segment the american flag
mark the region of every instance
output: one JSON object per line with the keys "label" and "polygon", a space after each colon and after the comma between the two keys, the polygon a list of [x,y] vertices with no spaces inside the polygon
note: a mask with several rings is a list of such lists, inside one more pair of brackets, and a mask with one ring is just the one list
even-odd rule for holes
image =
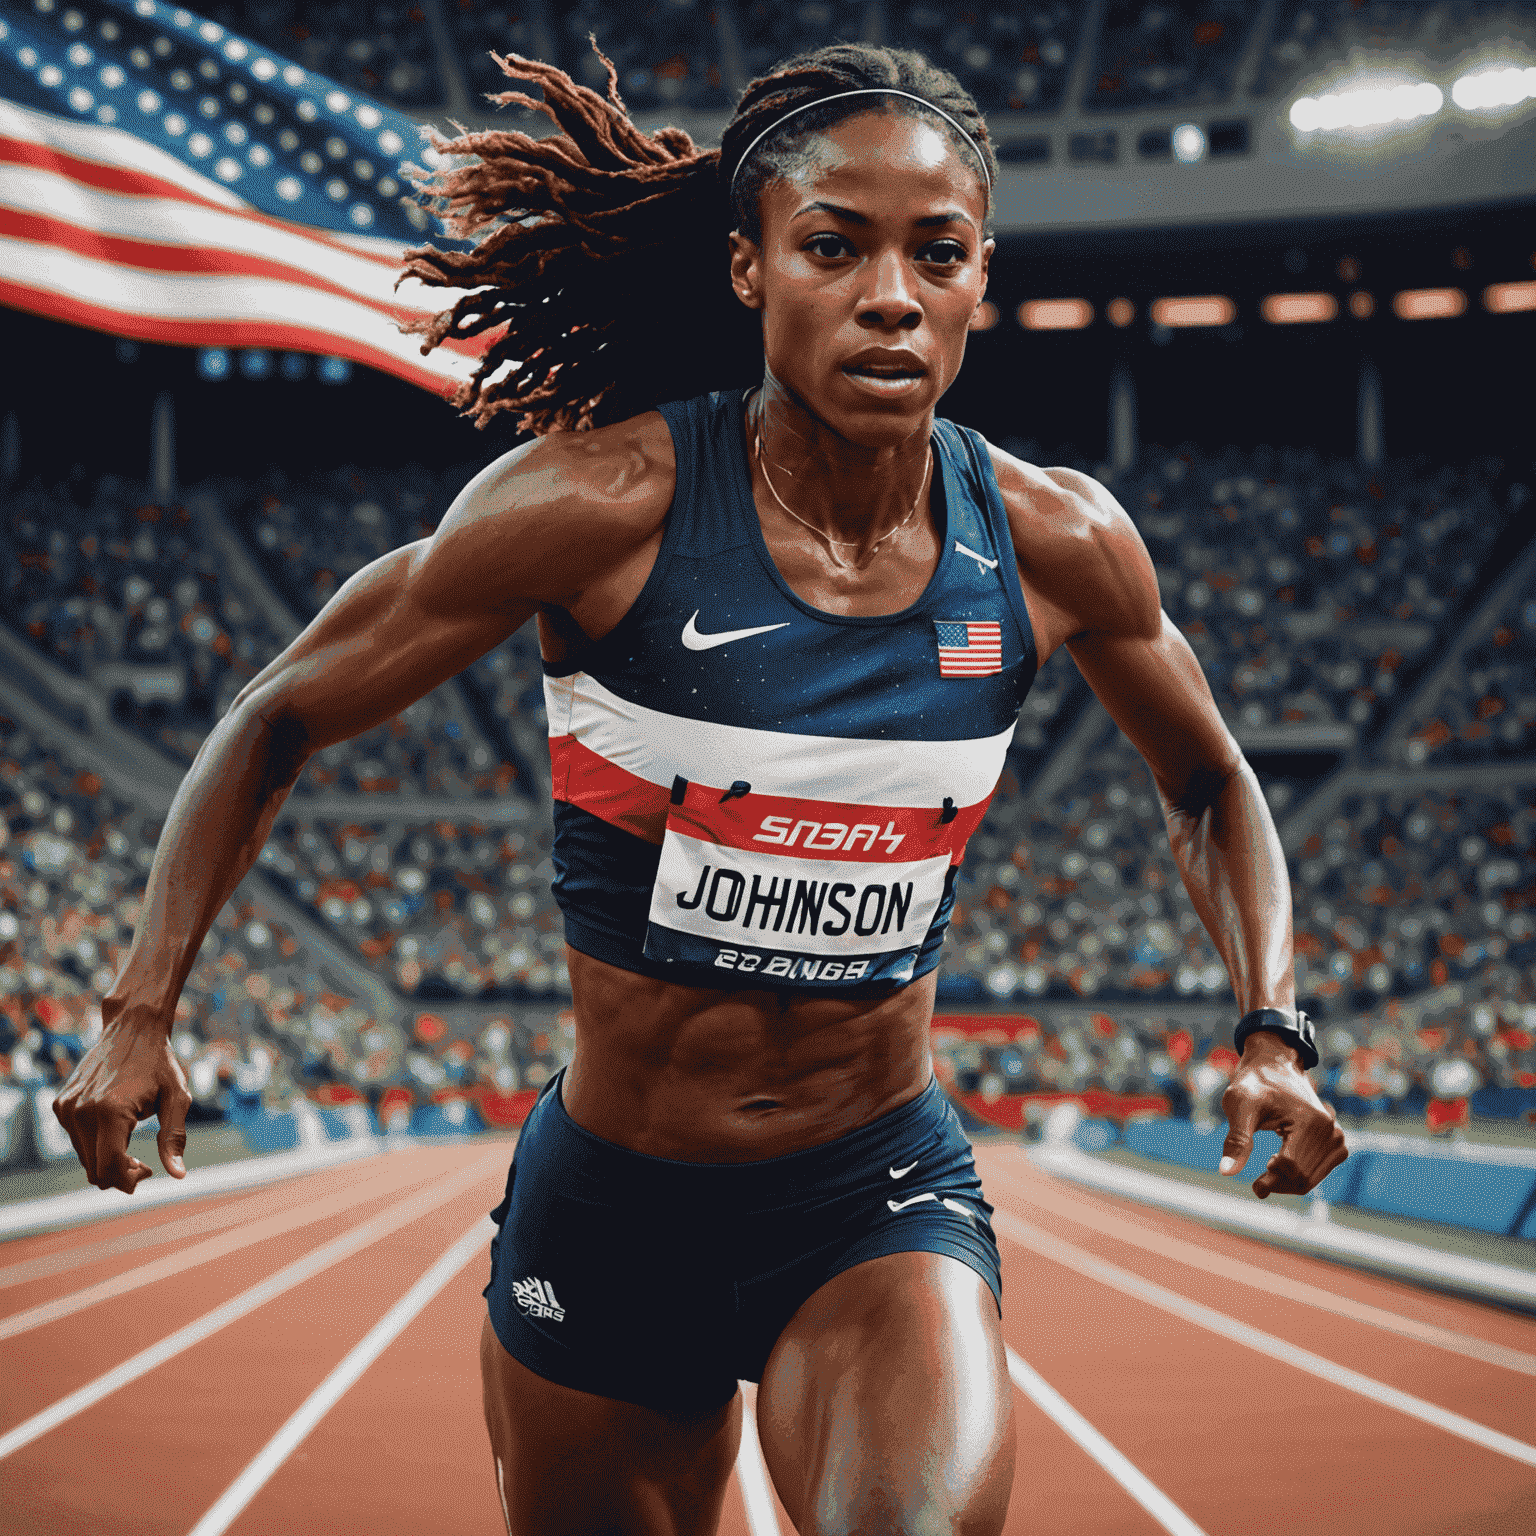
{"label": "american flag", "polygon": [[974,677],[995,674],[1002,670],[1000,623],[993,621],[935,620],[941,677]]}
{"label": "american flag", "polygon": [[151,342],[286,349],[347,357],[445,395],[472,368],[473,350],[450,343],[422,358],[419,337],[401,335],[393,322],[410,314],[446,308],[456,294],[411,282],[393,290],[402,251],[432,232],[432,221],[407,195],[400,163],[432,164],[434,157],[413,120],[300,67],[213,22],[153,0],[19,0],[0,0],[0,303],[124,337]]}

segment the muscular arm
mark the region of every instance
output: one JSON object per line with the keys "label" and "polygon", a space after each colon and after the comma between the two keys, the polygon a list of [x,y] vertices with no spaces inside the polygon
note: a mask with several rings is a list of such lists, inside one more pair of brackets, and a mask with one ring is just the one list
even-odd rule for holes
{"label": "muscular arm", "polygon": [[[1263,1007],[1295,1010],[1290,885],[1279,839],[1256,777],[1227,729],[1191,648],[1162,610],[1152,562],[1128,515],[1099,483],[1070,470],[1028,471],[1021,467],[1001,483],[1008,499],[1023,580],[1049,632],[1041,649],[1063,639],[1080,670],[1114,720],[1147,761],[1163,807],[1172,853],[1196,910],[1225,962],[1241,1014]],[[1223,1172],[1242,1166],[1254,1126],[1286,1130],[1287,1145],[1254,1187],[1261,1194],[1309,1189],[1345,1156],[1342,1135],[1300,1071],[1300,1057],[1281,1036],[1261,1031],[1247,1037],[1240,1068],[1224,1101],[1232,1127]],[[1301,1130],[1292,1148],[1292,1125]]]}
{"label": "muscular arm", "polygon": [[179,1174],[186,1095],[179,1068],[166,1046],[177,1000],[210,924],[257,857],[292,786],[312,753],[387,720],[505,639],[542,605],[593,614],[600,628],[605,607],[621,606],[636,581],[635,559],[651,539],[670,499],[671,483],[620,437],[587,434],[538,440],[505,456],[465,487],[434,536],[389,553],[352,577],[288,649],[249,683],[205,742],[174,798],[148,878],[142,912],[127,959],[102,1003],[104,1037],[82,1062],[54,1106],[94,1184],[129,1190],[150,1171],[127,1156],[127,1138],[136,1120],[155,1109],[175,1127],[170,1158],[162,1129],[162,1160]]}
{"label": "muscular arm", "polygon": [[1024,581],[1049,599],[1072,657],[1108,712],[1147,761],[1163,807],[1172,853],[1196,910],[1226,963],[1240,1010],[1294,1007],[1290,887],[1281,847],[1259,785],[1223,721],[1198,663],[1181,633],[1163,613],[1151,560],[1129,517],[1098,483],[1071,470],[1052,470],[1045,498],[1035,498],[1036,526],[1023,532]]}

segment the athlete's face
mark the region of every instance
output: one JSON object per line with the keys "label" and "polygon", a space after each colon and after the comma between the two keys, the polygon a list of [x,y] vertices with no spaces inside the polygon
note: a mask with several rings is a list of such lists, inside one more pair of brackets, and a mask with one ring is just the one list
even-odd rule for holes
{"label": "athlete's face", "polygon": [[[850,442],[872,445],[905,437],[931,418],[936,404],[960,371],[968,331],[983,298],[993,241],[983,239],[985,196],[975,155],[952,144],[927,116],[910,118],[873,111],[845,120],[819,137],[808,165],[792,176],[769,181],[761,197],[762,246],[732,234],[732,280],[742,302],[763,312],[767,372],[802,408]],[[898,379],[871,378],[864,370],[897,367],[909,376]],[[880,351],[905,354],[897,359],[871,357]]]}

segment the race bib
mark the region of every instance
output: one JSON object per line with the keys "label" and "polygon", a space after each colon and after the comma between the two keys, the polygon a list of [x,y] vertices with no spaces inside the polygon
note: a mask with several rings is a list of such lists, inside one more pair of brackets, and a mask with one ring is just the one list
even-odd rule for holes
{"label": "race bib", "polygon": [[821,987],[911,980],[917,955],[944,894],[953,852],[954,808],[885,808],[754,794],[745,782],[724,789],[675,780],[650,907],[644,953],[649,959],[711,968],[721,974],[721,984]]}

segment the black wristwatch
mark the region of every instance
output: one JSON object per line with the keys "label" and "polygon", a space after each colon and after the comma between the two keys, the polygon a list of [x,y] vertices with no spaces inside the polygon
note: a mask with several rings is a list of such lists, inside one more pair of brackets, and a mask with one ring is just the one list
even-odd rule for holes
{"label": "black wristwatch", "polygon": [[1281,1037],[1298,1052],[1303,1070],[1308,1070],[1318,1065],[1319,1057],[1316,1045],[1316,1032],[1312,1022],[1299,1008],[1294,1014],[1271,1008],[1261,1008],[1249,1012],[1239,1022],[1234,1033],[1234,1044],[1240,1055],[1249,1035],[1261,1031],[1275,1034]]}

